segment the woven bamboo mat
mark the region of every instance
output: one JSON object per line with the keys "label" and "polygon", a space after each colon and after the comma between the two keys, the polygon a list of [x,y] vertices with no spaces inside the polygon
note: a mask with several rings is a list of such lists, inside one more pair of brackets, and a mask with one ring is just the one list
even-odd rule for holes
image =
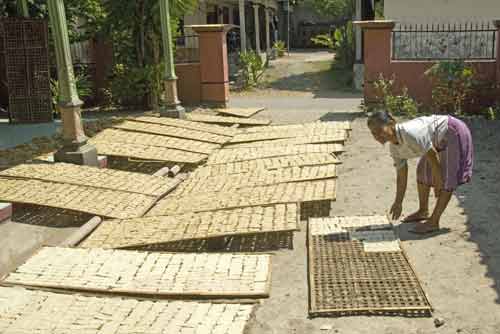
{"label": "woven bamboo mat", "polygon": [[200,131],[224,136],[231,137],[238,133],[240,131],[237,129],[215,125],[207,124],[200,123],[187,120],[176,119],[163,117],[150,117],[144,116],[142,117],[132,118],[129,120],[133,121],[163,125],[182,128]]}
{"label": "woven bamboo mat", "polygon": [[234,254],[187,254],[142,252],[119,250],[49,247],[44,247],[27,261],[4,279],[3,283],[16,285],[118,294],[143,295],[153,295],[157,297],[177,296],[192,297],[246,297],[253,298],[269,296],[270,274],[270,255]]}
{"label": "woven bamboo mat", "polygon": [[[332,129],[327,128],[314,131],[284,130],[277,130],[266,132],[242,133],[235,135],[229,144],[236,144],[267,141],[281,139],[294,139],[298,142],[292,142],[292,144],[303,144],[310,143],[343,142],[348,138],[346,130]],[[282,142],[286,142],[286,140]]]}
{"label": "woven bamboo mat", "polygon": [[0,332],[4,334],[53,334],[60,333],[83,334],[116,334],[141,333],[145,334],[166,333],[171,334],[196,333],[243,334],[247,323],[251,316],[254,306],[250,304],[230,304],[187,301],[156,301],[125,298],[94,297],[15,288],[0,287]]}
{"label": "woven bamboo mat", "polygon": [[165,194],[177,186],[178,182],[172,179],[136,173],[90,167],[64,163],[55,163],[51,164],[43,163],[37,164],[22,164],[1,172],[0,176],[49,181],[61,183],[123,191],[148,195],[159,197]]}
{"label": "woven bamboo mat", "polygon": [[[430,316],[432,309],[424,292],[404,252],[399,248],[395,249],[384,247],[383,244],[391,233],[395,237],[386,217],[344,217],[338,218],[310,219],[308,226],[308,260],[310,301],[309,312],[311,316],[322,316],[331,315],[338,316],[368,314],[379,315]],[[375,243],[380,247],[367,248],[365,243]]]}
{"label": "woven bamboo mat", "polygon": [[182,197],[168,196],[158,202],[146,216],[175,215],[190,212],[198,212],[224,209],[285,203],[293,203],[328,200],[334,200],[336,197],[336,192],[335,179],[324,179],[326,180],[298,182],[248,188],[243,188],[228,192],[206,193],[193,195]]}
{"label": "woven bamboo mat", "polygon": [[92,144],[99,142],[103,142],[120,143],[141,145],[150,146],[161,147],[179,150],[197,153],[208,154],[212,153],[215,149],[220,148],[221,145],[193,140],[176,138],[177,137],[170,137],[159,135],[155,135],[136,132],[124,131],[116,129],[106,129],[88,141]]}
{"label": "woven bamboo mat", "polygon": [[241,129],[239,133],[250,133],[263,132],[286,131],[313,132],[318,131],[323,131],[326,129],[335,130],[333,129],[342,130],[351,130],[351,126],[350,122],[346,121],[336,121],[334,122],[316,122],[295,124],[283,125],[260,126]]}
{"label": "woven bamboo mat", "polygon": [[202,239],[250,234],[277,232],[294,231],[298,230],[298,209],[296,204],[281,204],[265,207],[253,207],[185,214],[177,216],[163,216],[121,220],[113,220],[105,221],[79,246],[86,248],[134,248],[146,245],[167,243],[177,241]]}
{"label": "woven bamboo mat", "polygon": [[221,124],[232,125],[230,124],[253,125],[269,125],[272,121],[268,119],[255,119],[238,117],[218,116],[211,115],[205,114],[201,114],[190,114],[187,116],[189,120],[196,122],[208,123]]}
{"label": "woven bamboo mat", "polygon": [[[225,147],[230,148],[261,147],[276,146],[294,145],[317,144],[340,143],[344,143],[347,138],[345,131],[341,132],[334,132],[323,135],[313,135],[309,136],[293,137],[281,139],[267,139],[256,141],[245,142],[233,144]],[[260,133],[253,133],[247,135],[260,135]],[[274,133],[269,135],[274,136]]]}
{"label": "woven bamboo mat", "polygon": [[34,180],[12,179],[0,177],[0,201],[30,204],[52,207],[90,213],[96,215],[113,218],[133,218],[142,216],[156,201],[157,197],[141,194],[121,191],[58,183]]}
{"label": "woven bamboo mat", "polygon": [[216,111],[220,114],[225,114],[244,118],[248,118],[260,112],[265,110],[266,108],[262,107],[259,107],[255,108],[233,108],[219,109]]}
{"label": "woven bamboo mat", "polygon": [[340,164],[340,159],[329,153],[311,153],[307,154],[301,154],[286,156],[251,160],[236,162],[221,164],[200,166],[192,173],[190,177],[206,177],[226,175],[237,174],[254,173],[261,170],[275,170],[283,168],[315,166],[319,166],[333,164]]}
{"label": "woven bamboo mat", "polygon": [[292,155],[316,153],[339,153],[344,151],[344,146],[341,144],[310,144],[306,145],[292,145],[264,147],[255,147],[232,149],[223,149],[216,151],[208,157],[207,165],[221,164],[266,158],[278,157]]}
{"label": "woven bamboo mat", "polygon": [[175,162],[181,163],[198,164],[207,159],[207,155],[203,154],[159,147],[132,144],[105,142],[95,141],[94,144],[99,154],[112,156],[132,158],[156,161]]}
{"label": "woven bamboo mat", "polygon": [[118,129],[136,132],[146,133],[166,136],[171,137],[177,137],[177,138],[194,140],[211,143],[223,144],[229,141],[232,137],[225,136],[194,130],[176,127],[157,124],[131,121],[127,121],[113,126],[113,128]]}
{"label": "woven bamboo mat", "polygon": [[295,167],[285,168],[274,170],[253,170],[248,173],[215,176],[209,177],[204,176],[196,177],[196,172],[192,173],[189,178],[182,183],[172,194],[175,196],[189,196],[189,194],[233,191],[237,189],[278,184],[283,183],[309,181],[334,178],[337,176],[336,171],[336,165],[332,164],[330,165]]}

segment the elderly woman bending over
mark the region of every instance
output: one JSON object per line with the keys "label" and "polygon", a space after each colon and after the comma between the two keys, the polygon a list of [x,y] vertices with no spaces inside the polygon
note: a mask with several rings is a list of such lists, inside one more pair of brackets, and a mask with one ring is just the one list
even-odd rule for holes
{"label": "elderly woman bending over", "polygon": [[[419,198],[419,207],[418,211],[406,217],[402,222],[419,222],[411,231],[415,233],[428,233],[438,230],[441,216],[446,208],[453,192],[457,187],[470,181],[472,176],[473,158],[473,147],[471,133],[465,123],[451,116],[441,115],[435,115],[420,117],[406,122],[398,123],[387,111],[377,111],[368,117],[368,126],[374,138],[382,144],[390,142],[390,151],[397,173],[397,186],[396,197],[390,211],[393,219],[399,219],[402,212],[402,205],[407,186],[408,165],[407,160],[413,158],[420,158],[417,169],[417,183]],[[437,201],[431,215],[429,209],[429,196],[431,187],[433,187]]]}

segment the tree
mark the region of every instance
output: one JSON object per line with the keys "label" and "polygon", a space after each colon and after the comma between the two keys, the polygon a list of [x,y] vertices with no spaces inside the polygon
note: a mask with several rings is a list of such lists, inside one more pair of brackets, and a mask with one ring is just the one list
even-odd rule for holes
{"label": "tree", "polygon": [[[113,46],[115,69],[111,84],[115,91],[117,100],[139,100],[146,106],[152,106],[155,102],[151,98],[157,92],[161,90],[161,30],[159,4],[159,0],[64,0],[70,42],[76,42],[102,36],[112,42]],[[172,33],[176,34],[179,19],[197,7],[199,0],[170,0]],[[31,17],[48,18],[47,0],[28,0],[29,13]],[[18,16],[16,0],[2,0],[0,6],[0,16]]]}
{"label": "tree", "polygon": [[[100,0],[66,0],[64,1],[68,26],[68,32],[71,43],[72,42],[90,39],[100,30],[106,17],[103,6]],[[48,20],[48,11],[47,0],[27,0],[30,17],[35,18],[44,18]],[[20,16],[17,11],[16,0],[4,0],[0,6],[0,16],[8,16],[6,17]]]}
{"label": "tree", "polygon": [[325,41],[335,51],[337,60],[343,67],[352,68],[354,61],[354,55],[355,51],[354,42],[354,34],[351,20],[355,14],[356,6],[355,0],[304,0],[309,2],[318,12],[335,18],[343,24],[335,30],[332,36],[320,35],[313,39],[314,42],[320,45],[325,45]]}
{"label": "tree", "polygon": [[303,0],[313,5],[317,12],[322,14],[328,16],[334,17],[339,19],[346,23],[351,20],[355,13],[355,0]]}
{"label": "tree", "polygon": [[[109,0],[104,4],[107,17],[103,27],[103,32],[113,43],[115,70],[112,77],[111,92],[116,102],[121,103],[128,99],[139,103],[146,107],[155,107],[158,103],[159,95],[162,90],[161,79],[162,58],[161,53],[161,26],[159,4],[159,0],[137,0],[133,1]],[[170,0],[171,20],[171,26],[174,37],[178,29],[179,18],[196,8],[199,0]]]}

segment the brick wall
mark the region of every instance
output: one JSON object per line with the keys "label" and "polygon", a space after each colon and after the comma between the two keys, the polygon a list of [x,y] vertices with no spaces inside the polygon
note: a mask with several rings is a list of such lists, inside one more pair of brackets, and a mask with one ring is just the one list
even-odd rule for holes
{"label": "brick wall", "polygon": [[[376,98],[373,84],[382,73],[385,78],[396,77],[396,86],[400,89],[407,86],[409,95],[419,102],[427,106],[431,106],[432,96],[432,84],[424,74],[435,62],[426,60],[392,60],[392,31],[395,23],[391,21],[367,21],[358,23],[363,29],[364,35],[363,39],[364,73],[364,93],[365,103],[369,104],[375,102]],[[500,51],[498,47],[500,33],[497,33],[496,59],[490,60],[475,60],[467,61],[475,68],[477,81],[485,86],[500,82]],[[489,106],[500,97],[497,90],[481,90],[476,97],[473,105],[469,106],[471,112],[475,112],[486,106]]]}

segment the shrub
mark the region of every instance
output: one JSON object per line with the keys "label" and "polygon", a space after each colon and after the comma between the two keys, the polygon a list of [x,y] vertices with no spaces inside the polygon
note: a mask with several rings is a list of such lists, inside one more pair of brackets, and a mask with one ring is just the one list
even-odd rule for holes
{"label": "shrub", "polygon": [[163,65],[147,65],[142,68],[135,68],[129,67],[123,64],[116,64],[113,70],[113,74],[110,83],[110,94],[114,105],[139,105],[144,104],[143,99],[148,97],[151,94],[161,95],[161,84],[158,79],[159,78],[158,74],[162,72]]}
{"label": "shrub", "polygon": [[471,66],[462,61],[443,61],[435,64],[428,70],[424,73],[430,79],[433,84],[432,96],[433,104],[437,111],[442,113],[457,114],[463,114],[465,106],[472,94],[475,83],[473,78],[475,73]]}
{"label": "shrub", "polygon": [[245,52],[241,52],[239,55],[239,59],[242,72],[243,85],[245,89],[258,86],[263,75],[268,65],[268,60],[264,62],[259,54],[254,51],[249,51]]}
{"label": "shrub", "polygon": [[321,34],[311,38],[311,41],[316,45],[326,47],[332,50],[334,49],[334,42],[332,36],[329,34]]}
{"label": "shrub", "polygon": [[[75,73],[75,82],[78,95],[80,99],[84,100],[88,97],[93,96],[93,85],[91,80],[89,76],[86,72],[86,68],[82,68],[81,70]],[[59,86],[58,80],[54,79],[50,79],[50,86],[52,99],[53,109],[57,111],[56,107],[59,100],[60,91]]]}
{"label": "shrub", "polygon": [[419,106],[415,100],[408,95],[408,91],[406,87],[403,88],[399,94],[396,94],[397,90],[395,86],[395,75],[390,79],[386,79],[381,73],[378,80],[374,84],[377,100],[377,106],[383,108],[393,115],[398,115],[410,117],[415,117],[418,113]]}
{"label": "shrub", "polygon": [[355,56],[355,52],[354,31],[353,27],[352,22],[347,22],[346,25],[336,29],[334,33],[334,50],[336,53],[336,57],[339,63],[346,67],[351,68],[353,67]]}
{"label": "shrub", "polygon": [[484,117],[489,120],[496,120],[500,119],[500,105],[497,104],[497,105],[486,108],[483,112]]}
{"label": "shrub", "polygon": [[276,50],[278,58],[279,57],[283,57],[285,54],[286,49],[284,41],[278,40],[273,44],[273,48]]}
{"label": "shrub", "polygon": [[352,68],[354,61],[355,46],[354,39],[354,33],[353,29],[352,22],[347,22],[346,25],[342,26],[334,30],[333,36],[329,34],[320,34],[310,39],[316,45],[327,47],[335,52],[335,56],[337,63],[344,67],[348,68]]}

